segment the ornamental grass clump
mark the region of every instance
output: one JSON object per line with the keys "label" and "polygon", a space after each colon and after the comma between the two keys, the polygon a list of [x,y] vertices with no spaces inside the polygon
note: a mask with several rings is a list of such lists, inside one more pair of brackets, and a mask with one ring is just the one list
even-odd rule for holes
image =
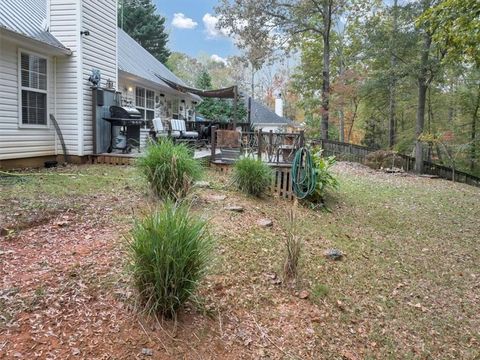
{"label": "ornamental grass clump", "polygon": [[159,198],[166,199],[180,199],[186,196],[193,182],[198,180],[202,177],[203,169],[201,163],[193,158],[191,151],[185,144],[174,144],[172,140],[167,139],[148,146],[144,155],[138,159],[137,164],[147,179],[153,191]]}
{"label": "ornamental grass clump", "polygon": [[136,223],[131,233],[131,239],[129,248],[131,257],[131,271],[141,302],[148,314],[161,314],[168,318],[174,317],[179,308],[192,296],[199,282],[205,274],[211,257],[212,249],[212,239],[208,233],[206,221],[202,220],[195,216],[190,215],[188,206],[167,201],[160,209]]}
{"label": "ornamental grass clump", "polygon": [[243,158],[235,162],[233,173],[233,180],[238,189],[247,194],[255,196],[259,196],[265,192],[271,184],[273,173],[269,166],[261,161],[251,158]]}

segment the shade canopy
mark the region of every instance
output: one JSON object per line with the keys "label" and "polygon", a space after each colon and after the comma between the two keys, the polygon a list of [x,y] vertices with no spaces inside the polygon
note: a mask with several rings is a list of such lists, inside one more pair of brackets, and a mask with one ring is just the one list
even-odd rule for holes
{"label": "shade canopy", "polygon": [[197,95],[201,97],[208,98],[234,99],[238,98],[238,93],[237,86],[230,87],[221,89],[204,91],[204,90],[197,89],[178,84],[155,73],[155,75],[169,86],[174,89],[181,92],[185,93],[189,93]]}

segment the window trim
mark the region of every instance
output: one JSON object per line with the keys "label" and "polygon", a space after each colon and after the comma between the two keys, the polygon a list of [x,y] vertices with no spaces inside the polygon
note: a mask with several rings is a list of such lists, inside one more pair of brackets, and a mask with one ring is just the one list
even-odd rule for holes
{"label": "window trim", "polygon": [[[22,48],[18,48],[17,61],[18,83],[18,128],[37,129],[50,129],[50,121],[49,117],[50,111],[50,76],[50,60],[48,56],[28,50]],[[36,56],[42,59],[46,60],[46,80],[47,86],[46,90],[27,87],[22,86],[22,74],[21,57],[22,53],[31,56]],[[46,124],[24,124],[22,120],[23,119],[22,98],[22,90],[30,91],[35,92],[42,93],[46,95]]]}

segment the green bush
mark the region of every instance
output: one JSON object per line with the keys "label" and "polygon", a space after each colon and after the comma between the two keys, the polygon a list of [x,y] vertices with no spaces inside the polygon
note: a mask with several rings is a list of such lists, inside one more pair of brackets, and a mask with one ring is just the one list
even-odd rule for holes
{"label": "green bush", "polygon": [[317,150],[319,151],[314,151],[312,156],[316,174],[316,183],[315,192],[308,199],[309,202],[323,204],[325,196],[328,190],[330,190],[338,188],[338,180],[332,175],[331,168],[336,162],[335,156],[325,157],[323,155],[322,150]]}
{"label": "green bush", "polygon": [[244,193],[255,196],[259,196],[266,191],[271,184],[273,173],[269,166],[261,161],[251,158],[243,158],[235,162],[233,173],[233,180],[237,187]]}
{"label": "green bush", "polygon": [[130,250],[131,260],[131,271],[143,305],[149,313],[160,313],[167,317],[173,317],[176,312],[189,298],[206,272],[207,265],[210,259],[212,248],[212,240],[206,229],[206,222],[190,215],[188,206],[175,204],[168,200],[160,209],[136,223],[131,233]]}
{"label": "green bush", "polygon": [[203,171],[201,163],[193,158],[191,151],[185,144],[174,144],[171,140],[167,139],[148,146],[144,155],[138,159],[137,165],[146,177],[153,191],[158,197],[168,199],[180,199],[186,196],[193,182],[201,178]]}

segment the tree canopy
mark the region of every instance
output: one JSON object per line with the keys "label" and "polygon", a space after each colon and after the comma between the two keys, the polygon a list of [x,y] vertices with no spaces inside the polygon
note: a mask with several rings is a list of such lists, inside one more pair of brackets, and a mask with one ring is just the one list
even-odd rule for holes
{"label": "tree canopy", "polygon": [[170,52],[167,47],[168,39],[168,35],[165,31],[165,18],[158,13],[155,4],[150,0],[120,0],[118,12],[118,25],[124,30],[143,47],[162,63],[165,63],[170,55]]}

